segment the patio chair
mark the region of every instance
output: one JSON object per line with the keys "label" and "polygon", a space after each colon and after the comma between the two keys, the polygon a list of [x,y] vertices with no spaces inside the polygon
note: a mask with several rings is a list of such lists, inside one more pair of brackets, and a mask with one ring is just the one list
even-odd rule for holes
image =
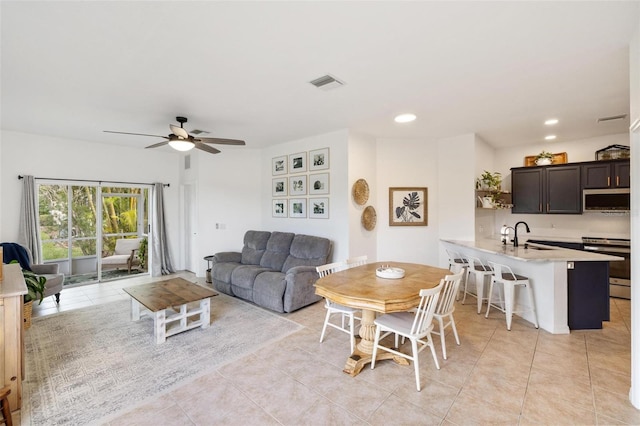
{"label": "patio chair", "polygon": [[107,256],[101,259],[103,270],[106,270],[126,268],[130,274],[132,267],[140,265],[140,260],[136,253],[139,249],[142,238],[128,238],[124,239],[117,239],[113,255]]}

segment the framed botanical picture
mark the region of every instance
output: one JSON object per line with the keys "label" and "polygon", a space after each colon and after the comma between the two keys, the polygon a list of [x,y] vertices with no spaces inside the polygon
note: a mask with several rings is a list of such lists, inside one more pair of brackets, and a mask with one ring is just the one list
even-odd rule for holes
{"label": "framed botanical picture", "polygon": [[306,195],[307,193],[307,175],[297,175],[295,176],[289,176],[289,196]]}
{"label": "framed botanical picture", "polygon": [[309,151],[309,170],[311,171],[318,170],[329,169],[329,148],[324,148],[316,150],[312,151]]}
{"label": "framed botanical picture", "polygon": [[319,174],[313,174],[309,175],[309,194],[312,195],[329,194],[329,173],[321,173]]}
{"label": "framed botanical picture", "polygon": [[293,174],[307,171],[307,156],[305,151],[301,153],[293,154],[289,155],[289,173]]}
{"label": "framed botanical picture", "polygon": [[274,157],[272,160],[272,175],[280,175],[287,174],[287,157],[286,155],[284,156]]}
{"label": "framed botanical picture", "polygon": [[286,176],[281,178],[276,178],[272,179],[272,195],[275,197],[283,196],[287,196],[287,180]]}
{"label": "framed botanical picture", "polygon": [[289,199],[289,217],[294,218],[307,218],[307,199]]}
{"label": "framed botanical picture", "polygon": [[427,226],[428,204],[428,193],[426,187],[389,187],[389,226]]}
{"label": "framed botanical picture", "polygon": [[288,209],[287,208],[288,200],[286,199],[273,199],[272,202],[272,216],[275,217],[279,217],[286,218],[287,216]]}
{"label": "framed botanical picture", "polygon": [[329,198],[309,198],[309,218],[328,219],[329,217]]}

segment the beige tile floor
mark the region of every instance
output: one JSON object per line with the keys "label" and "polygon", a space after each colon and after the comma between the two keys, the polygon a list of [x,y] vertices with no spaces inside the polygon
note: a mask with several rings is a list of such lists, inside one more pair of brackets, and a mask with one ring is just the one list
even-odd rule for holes
{"label": "beige tile floor", "polygon": [[[611,321],[601,330],[573,332],[569,335],[553,335],[536,329],[529,323],[516,317],[511,331],[506,330],[504,316],[494,310],[488,319],[475,313],[475,298],[468,305],[457,304],[455,316],[462,345],[456,346],[452,335],[447,335],[448,360],[442,360],[439,342],[435,341],[441,369],[436,370],[428,350],[423,352],[420,361],[423,390],[416,392],[412,366],[399,366],[391,361],[380,362],[373,371],[368,366],[355,379],[341,372],[349,350],[348,336],[330,329],[324,343],[317,342],[325,313],[322,302],[283,316],[304,326],[300,331],[219,368],[215,371],[109,419],[111,425],[157,425],[264,424],[282,425],[369,424],[508,424],[512,425],[545,424],[640,424],[640,413],[627,401],[630,382],[630,301],[611,298]],[[132,279],[64,290],[59,308],[52,299],[33,310],[35,316],[126,298],[123,287],[150,281],[149,277],[137,277]],[[181,273],[184,278],[205,283],[188,273]]]}

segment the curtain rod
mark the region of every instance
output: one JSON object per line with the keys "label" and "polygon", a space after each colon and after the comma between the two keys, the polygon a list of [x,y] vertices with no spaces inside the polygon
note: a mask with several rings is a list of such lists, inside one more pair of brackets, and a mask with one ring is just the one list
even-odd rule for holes
{"label": "curtain rod", "polygon": [[[138,182],[133,182],[111,181],[85,180],[83,179],[72,179],[52,178],[34,177],[34,179],[38,179],[58,181],[86,182],[97,182],[100,184],[104,183],[123,184],[148,185],[154,185],[154,184]],[[166,183],[162,185],[165,187],[170,187],[170,184]],[[19,180],[24,178],[24,176],[20,175],[18,177]]]}

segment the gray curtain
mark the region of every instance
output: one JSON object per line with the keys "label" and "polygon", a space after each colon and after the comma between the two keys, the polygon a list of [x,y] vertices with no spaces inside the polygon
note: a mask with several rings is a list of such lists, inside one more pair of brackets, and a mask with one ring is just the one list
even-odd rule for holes
{"label": "gray curtain", "polygon": [[166,275],[175,272],[172,265],[169,247],[169,243],[167,237],[164,213],[163,183],[154,183],[154,216],[152,219],[152,254],[153,258],[152,269],[152,276]]}
{"label": "gray curtain", "polygon": [[34,176],[24,176],[22,180],[23,182],[23,187],[20,211],[19,234],[18,243],[26,247],[31,251],[33,259],[33,264],[40,264],[42,260],[42,254],[40,248],[40,233],[38,223],[38,204],[35,180]]}

